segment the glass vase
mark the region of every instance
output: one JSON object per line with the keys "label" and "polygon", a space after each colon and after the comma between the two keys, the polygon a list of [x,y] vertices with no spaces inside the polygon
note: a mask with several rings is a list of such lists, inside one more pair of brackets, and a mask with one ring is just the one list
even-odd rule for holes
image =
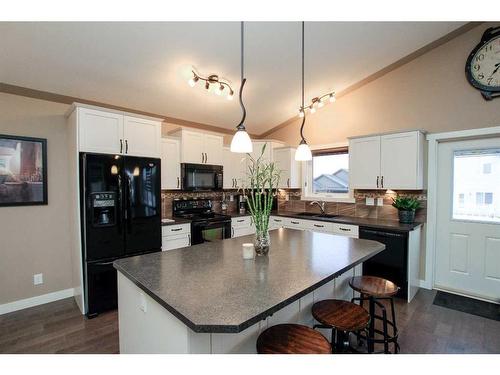
{"label": "glass vase", "polygon": [[262,230],[256,229],[255,240],[254,242],[255,250],[257,256],[263,256],[268,254],[270,245],[270,240],[269,231],[267,230]]}

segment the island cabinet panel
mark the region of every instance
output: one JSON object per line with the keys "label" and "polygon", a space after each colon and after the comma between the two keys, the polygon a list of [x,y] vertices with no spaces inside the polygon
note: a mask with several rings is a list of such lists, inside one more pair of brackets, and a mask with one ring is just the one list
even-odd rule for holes
{"label": "island cabinet panel", "polygon": [[256,342],[259,335],[266,327],[265,321],[261,321],[239,333],[213,333],[211,341],[212,342],[211,351],[212,354],[256,354]]}

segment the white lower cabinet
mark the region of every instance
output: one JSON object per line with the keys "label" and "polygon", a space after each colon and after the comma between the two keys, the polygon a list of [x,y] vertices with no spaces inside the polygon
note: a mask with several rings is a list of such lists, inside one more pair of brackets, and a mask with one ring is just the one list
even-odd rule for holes
{"label": "white lower cabinet", "polygon": [[231,237],[233,238],[253,234],[255,233],[255,227],[252,221],[251,216],[245,216],[241,217],[231,218],[231,224],[232,230]]}
{"label": "white lower cabinet", "polygon": [[162,251],[166,251],[191,246],[191,237],[190,224],[172,224],[174,225],[162,226]]}

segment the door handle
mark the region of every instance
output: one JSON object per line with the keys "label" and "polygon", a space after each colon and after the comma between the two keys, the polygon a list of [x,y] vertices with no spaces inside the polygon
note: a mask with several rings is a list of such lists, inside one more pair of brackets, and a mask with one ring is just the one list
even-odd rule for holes
{"label": "door handle", "polygon": [[203,152],[201,153],[202,157],[202,163],[204,163],[204,153]]}
{"label": "door handle", "polygon": [[124,140],[120,139],[120,155],[123,151],[123,141]]}
{"label": "door handle", "polygon": [[191,245],[191,234],[188,234],[188,243],[190,247]]}
{"label": "door handle", "polygon": [[173,232],[181,231],[183,229],[181,228],[174,228],[176,229],[171,229],[172,233]]}
{"label": "door handle", "polygon": [[314,224],[315,227],[323,228],[324,226],[325,225]]}
{"label": "door handle", "polygon": [[384,188],[384,176],[381,176],[381,187]]}
{"label": "door handle", "polygon": [[290,185],[290,178],[288,178],[287,181],[287,186],[289,189]]}
{"label": "door handle", "polygon": [[339,227],[339,230],[346,231],[351,231],[351,229]]}
{"label": "door handle", "polygon": [[376,183],[377,188],[379,188],[379,176],[377,176]]}
{"label": "door handle", "polygon": [[291,221],[292,224],[301,224],[299,222]]}
{"label": "door handle", "polygon": [[128,140],[125,140],[125,153],[128,154]]}
{"label": "door handle", "polygon": [[181,178],[177,177],[177,188],[181,187],[180,186],[180,179]]}
{"label": "door handle", "polygon": [[206,152],[205,154],[205,162],[206,164],[208,160],[208,156]]}
{"label": "door handle", "polygon": [[232,232],[231,236],[233,239],[234,235],[234,227],[231,227],[231,234]]}

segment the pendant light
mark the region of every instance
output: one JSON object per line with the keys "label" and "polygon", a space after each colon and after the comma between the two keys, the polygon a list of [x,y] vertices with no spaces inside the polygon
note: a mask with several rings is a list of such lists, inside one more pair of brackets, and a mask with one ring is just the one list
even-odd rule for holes
{"label": "pendant light", "polygon": [[239,100],[242,111],[242,118],[240,122],[236,128],[237,130],[232,139],[230,147],[230,151],[236,153],[251,153],[253,150],[253,146],[250,138],[245,128],[244,123],[246,116],[246,110],[242,98],[242,93],[246,80],[244,77],[244,23],[242,20],[241,25],[241,84],[239,92]]}
{"label": "pendant light", "polygon": [[312,154],[310,149],[304,137],[303,132],[304,127],[306,119],[306,115],[304,109],[304,21],[302,21],[302,92],[301,103],[302,113],[301,111],[302,123],[300,129],[300,133],[301,139],[300,143],[295,153],[295,161],[308,161],[312,160]]}

